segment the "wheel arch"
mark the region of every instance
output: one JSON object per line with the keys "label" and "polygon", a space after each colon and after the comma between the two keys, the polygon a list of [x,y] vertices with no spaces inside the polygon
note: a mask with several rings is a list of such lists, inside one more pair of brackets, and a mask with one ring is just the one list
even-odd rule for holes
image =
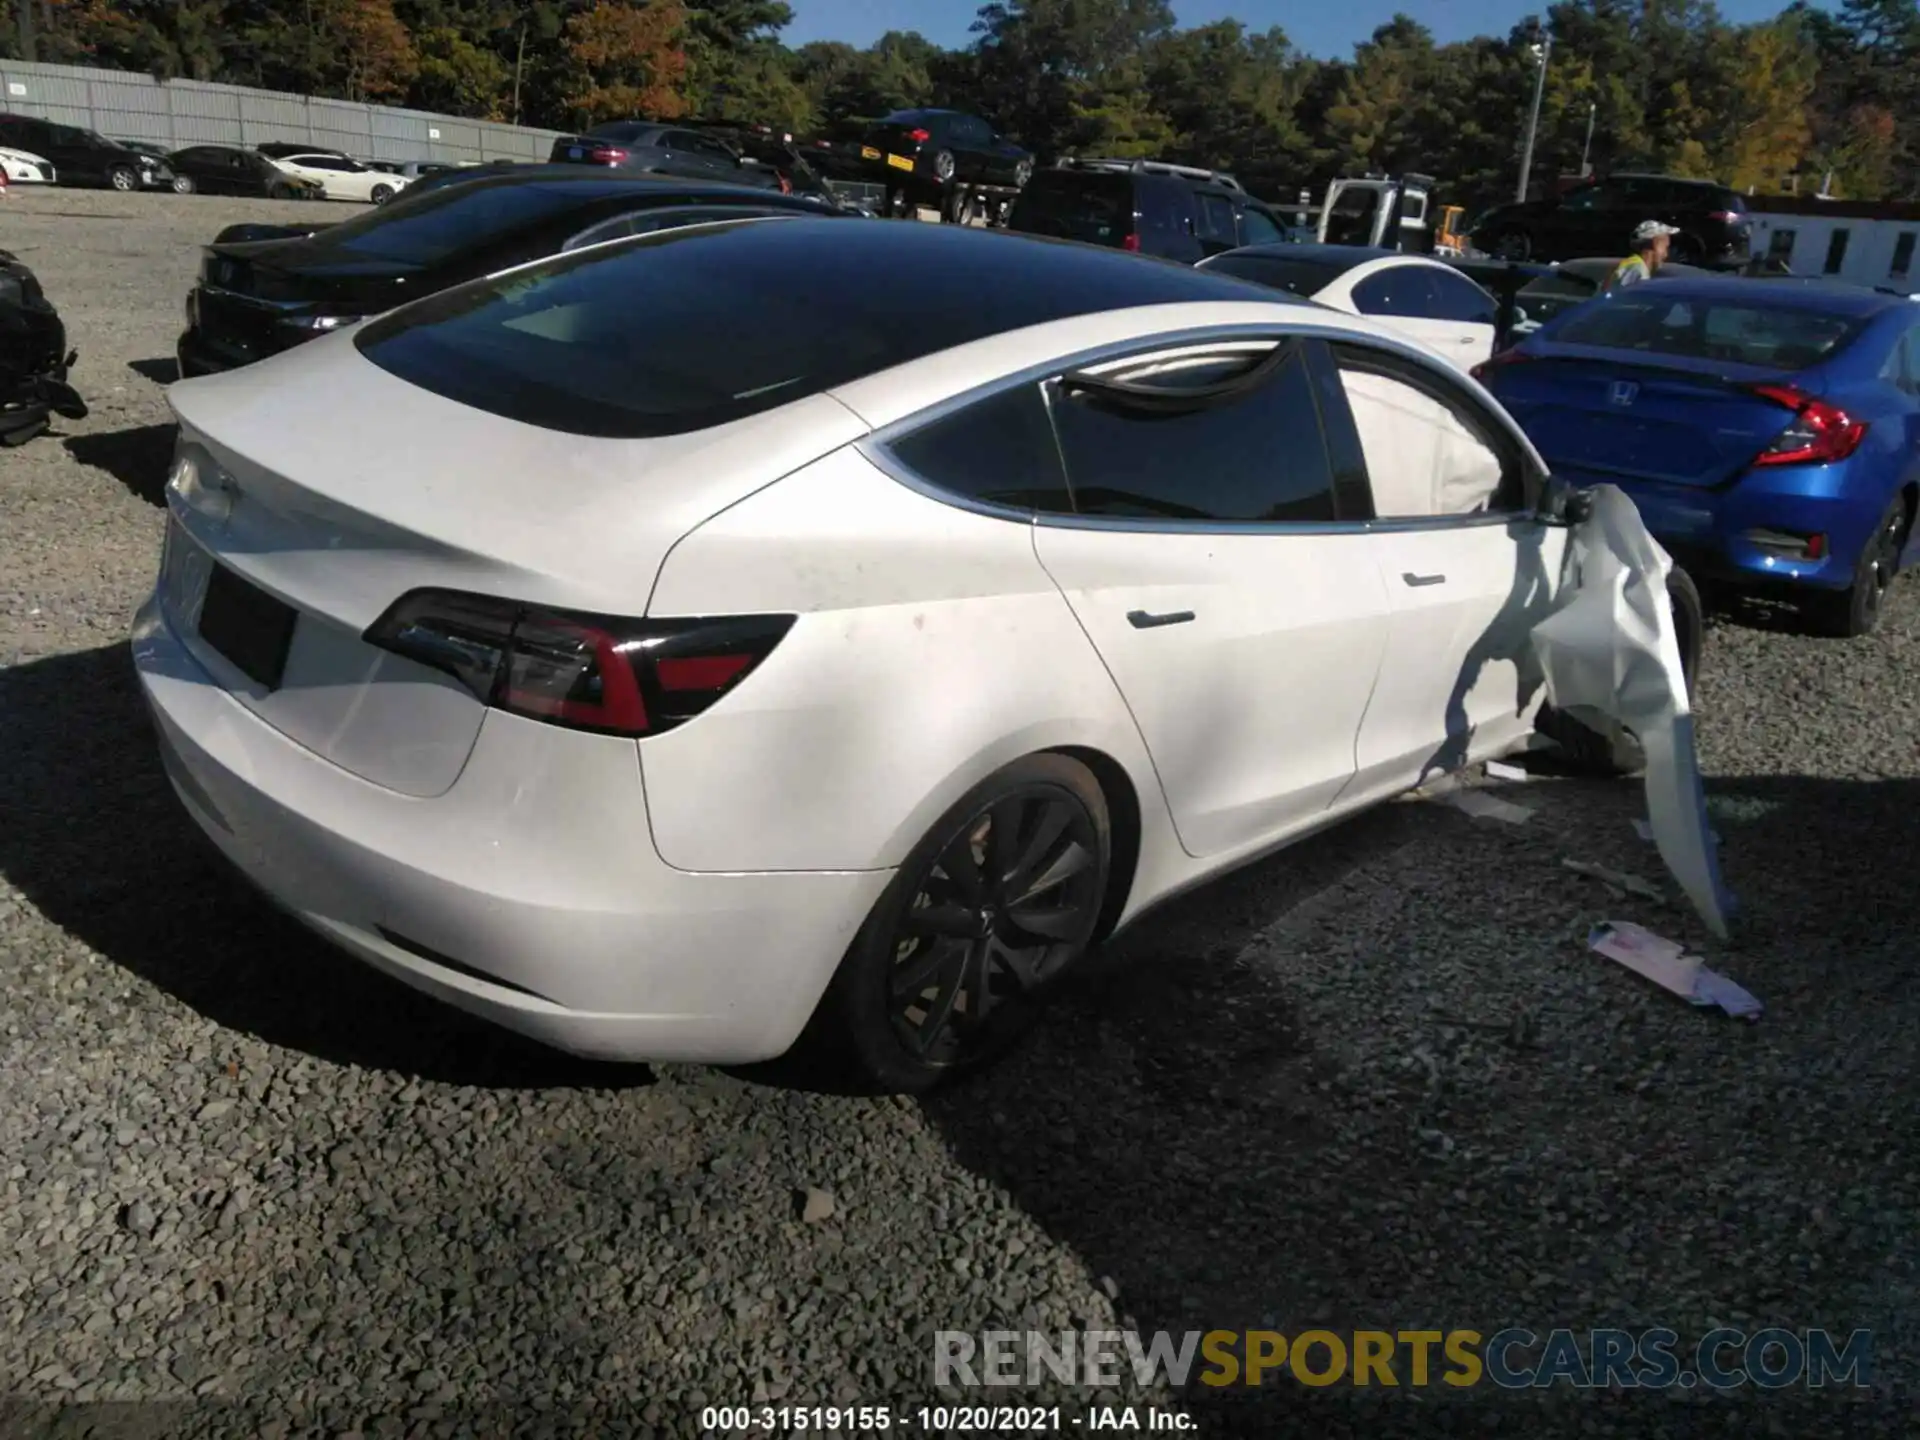
{"label": "wheel arch", "polygon": [[1143,818],[1138,789],[1130,772],[1122,763],[1104,751],[1084,746],[1061,746],[1051,752],[1079,762],[1092,773],[1108,806],[1111,846],[1107,891],[1092,941],[1097,944],[1110,936],[1127,908],[1137,875],[1142,841]]}

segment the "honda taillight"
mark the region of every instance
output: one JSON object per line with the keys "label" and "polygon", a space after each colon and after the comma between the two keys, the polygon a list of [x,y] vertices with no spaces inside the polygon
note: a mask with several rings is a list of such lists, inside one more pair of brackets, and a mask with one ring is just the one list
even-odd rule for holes
{"label": "honda taillight", "polygon": [[590,163],[606,165],[618,165],[623,163],[629,158],[627,150],[609,146],[598,146],[589,152],[588,158]]}
{"label": "honda taillight", "polygon": [[525,605],[491,597],[439,590],[418,590],[403,597],[364,634],[368,643],[453,676],[484,704],[520,716],[579,730],[637,737],[661,733],[697,716],[740,683],[772,650],[792,626],[793,616],[751,616],[672,620],[633,620]]}
{"label": "honda taillight", "polygon": [[1735,224],[1743,218],[1739,213],[1731,211],[1711,212],[1707,218],[1715,222],[1726,224]]}
{"label": "honda taillight", "polygon": [[1469,373],[1475,379],[1483,382],[1495,371],[1512,365],[1534,361],[1537,357],[1518,348],[1511,348],[1500,352],[1472,367]]}
{"label": "honda taillight", "polygon": [[1136,253],[1140,251],[1141,245],[1140,237],[1137,232],[1130,231],[1122,239],[1121,246],[1124,250]]}
{"label": "honda taillight", "polygon": [[1858,448],[1868,430],[1867,422],[1854,418],[1838,407],[1789,385],[1757,385],[1751,392],[1795,412],[1789,426],[1752,462],[1756,467],[1789,464],[1826,463],[1845,459]]}
{"label": "honda taillight", "polygon": [[931,139],[931,135],[929,131],[923,128],[917,128],[909,132],[909,138],[918,143],[925,143]]}

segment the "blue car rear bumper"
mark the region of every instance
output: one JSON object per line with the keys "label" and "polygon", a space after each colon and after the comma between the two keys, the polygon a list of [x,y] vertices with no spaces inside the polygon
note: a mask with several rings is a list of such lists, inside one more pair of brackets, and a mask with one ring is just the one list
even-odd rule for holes
{"label": "blue car rear bumper", "polygon": [[[1760,584],[1783,584],[1838,590],[1851,586],[1859,558],[1892,496],[1888,487],[1858,483],[1868,477],[1850,476],[1848,464],[1753,469],[1725,488],[1713,489],[1632,480],[1558,464],[1554,472],[1577,485],[1616,484],[1634,500],[1648,529],[1675,558],[1701,577]],[[1767,536],[1826,536],[1821,559],[1798,557],[1767,541]],[[1911,536],[1903,564],[1912,560],[1914,545]]]}

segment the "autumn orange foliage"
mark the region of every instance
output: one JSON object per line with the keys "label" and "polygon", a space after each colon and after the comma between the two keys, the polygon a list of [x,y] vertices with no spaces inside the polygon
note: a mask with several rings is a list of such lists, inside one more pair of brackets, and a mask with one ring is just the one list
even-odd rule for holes
{"label": "autumn orange foliage", "polygon": [[565,45],[580,77],[566,98],[583,125],[613,118],[641,117],[667,119],[684,115],[689,108],[682,90],[689,63],[682,43],[688,16],[680,0],[600,0],[591,8],[568,21]]}

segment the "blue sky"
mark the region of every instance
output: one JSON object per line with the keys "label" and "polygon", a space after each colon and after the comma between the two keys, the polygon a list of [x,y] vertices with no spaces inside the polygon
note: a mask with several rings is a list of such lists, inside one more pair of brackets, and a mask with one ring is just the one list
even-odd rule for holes
{"label": "blue sky", "polygon": [[[1175,14],[1184,27],[1232,16],[1256,30],[1281,25],[1297,46],[1318,57],[1343,57],[1397,11],[1404,11],[1428,26],[1442,43],[1481,34],[1505,35],[1522,16],[1544,13],[1547,0],[1392,0],[1347,0],[1341,4],[1304,0],[1174,0]],[[966,44],[978,0],[790,0],[796,20],[781,36],[789,46],[828,38],[865,46],[889,30],[915,30],[946,47]],[[1786,0],[1721,0],[1720,9],[1729,20],[1742,22],[1769,17],[1785,7]]]}

